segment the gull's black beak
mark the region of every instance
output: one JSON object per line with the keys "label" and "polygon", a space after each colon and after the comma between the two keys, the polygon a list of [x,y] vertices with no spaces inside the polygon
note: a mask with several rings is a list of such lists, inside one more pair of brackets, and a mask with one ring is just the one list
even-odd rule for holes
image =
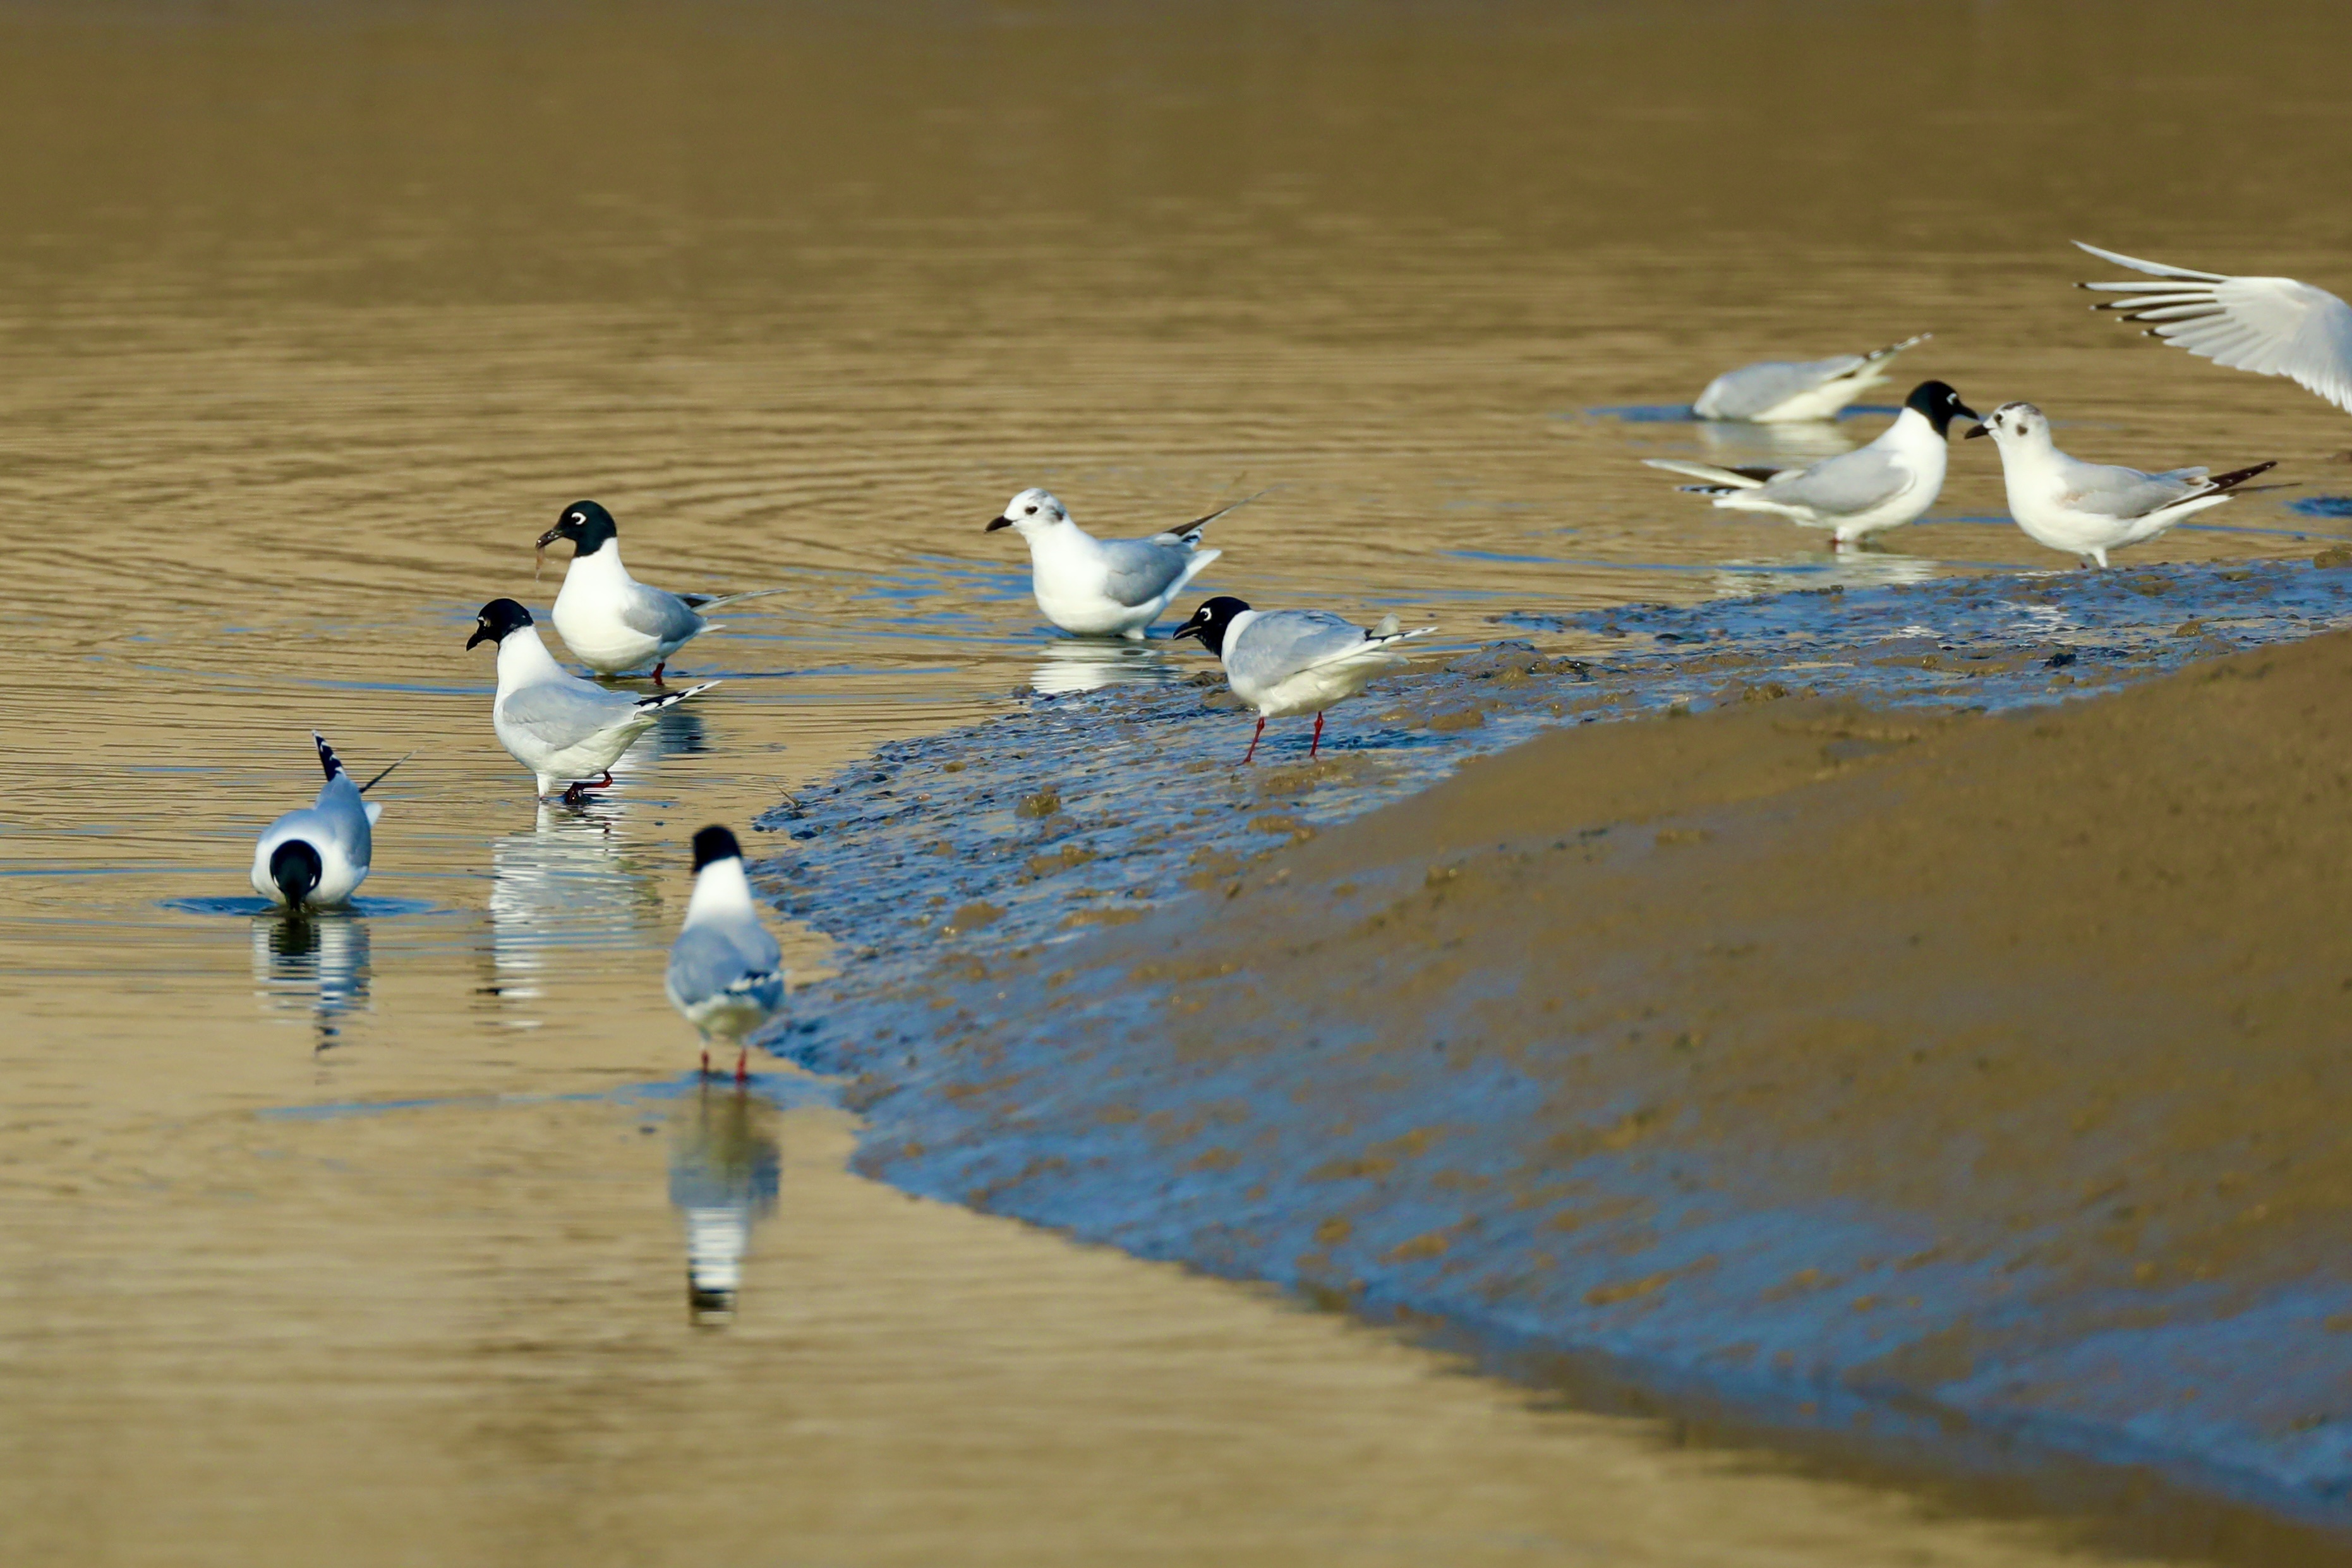
{"label": "gull's black beak", "polygon": [[[1965,434],[1963,439],[1973,439],[1990,435],[1990,426],[1979,421]],[[1975,418],[1980,417],[1970,413],[1969,417]]]}
{"label": "gull's black beak", "polygon": [[1205,630],[1205,623],[1195,621],[1187,624],[1171,634],[1171,640],[1199,637]]}
{"label": "gull's black beak", "polygon": [[982,531],[992,531],[1009,527],[1013,526],[1013,520],[1008,516],[1000,515],[988,523]]}
{"label": "gull's black beak", "polygon": [[549,530],[538,539],[536,547],[542,550],[564,537],[560,526]]}
{"label": "gull's black beak", "polygon": [[483,641],[491,639],[491,635],[487,628],[478,626],[466,645],[467,651]]}

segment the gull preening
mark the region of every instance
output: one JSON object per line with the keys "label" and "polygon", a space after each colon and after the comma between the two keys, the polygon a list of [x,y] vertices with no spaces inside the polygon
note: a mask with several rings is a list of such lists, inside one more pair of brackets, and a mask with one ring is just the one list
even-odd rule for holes
{"label": "gull preening", "polygon": [[1044,489],[1032,488],[1016,494],[983,531],[1015,528],[1029,544],[1033,564],[1033,593],[1043,614],[1060,629],[1083,636],[1117,636],[1139,641],[1177,595],[1223,552],[1198,548],[1202,531],[1212,522],[1267,492],[1262,491],[1182,526],[1136,541],[1098,541],[1072,521],[1064,504]]}
{"label": "gull preening", "polygon": [[622,562],[615,522],[606,508],[591,500],[572,503],[537,542],[540,552],[559,540],[572,542],[574,552],[552,609],[552,621],[569,650],[592,668],[604,675],[617,675],[652,664],[652,680],[660,685],[667,660],[693,637],[716,627],[704,612],[784,591],[772,588],[718,596],[671,593],[634,579]]}
{"label": "gull preening", "polygon": [[363,801],[362,793],[390,773],[404,757],[386,767],[365,785],[355,784],[327,742],[316,732],[311,735],[325,780],[312,806],[287,813],[271,823],[257,840],[249,879],[255,891],[290,910],[331,907],[346,903],[371,869],[373,826],[383,810],[380,803]]}
{"label": "gull preening", "polygon": [[1865,353],[1843,355],[1811,362],[1761,362],[1725,373],[1712,380],[1692,406],[1699,419],[1772,423],[1832,419],[1864,390],[1884,381],[1895,357],[1933,336],[1922,333]]}
{"label": "gull preening", "polygon": [[2106,568],[2108,551],[2152,539],[2185,517],[2231,500],[2231,491],[2276,465],[2270,460],[2211,478],[2202,466],[2153,473],[2125,467],[2084,462],[2056,447],[2044,413],[2029,403],[2004,403],[1969,434],[1969,438],[1990,434],[1999,448],[2011,515],[2028,536],[2049,548],[2067,552]]}
{"label": "gull preening", "polygon": [[2340,407],[2352,411],[2352,305],[2316,286],[2280,277],[2234,277],[2167,266],[2115,253],[2076,241],[2078,248],[2110,263],[2155,276],[2158,282],[2085,282],[2078,288],[2127,296],[2092,308],[2120,312],[2123,320],[2151,323],[2146,333],[2226,367],[2287,377]]}
{"label": "gull preening", "polygon": [[1954,417],[1979,418],[1948,384],[1928,380],[1913,390],[1895,423],[1870,444],[1796,469],[1755,466],[1726,467],[1677,459],[1644,459],[1648,466],[1708,481],[1679,489],[1710,497],[1717,507],[1775,513],[1807,527],[1832,529],[1835,546],[1916,521],[1936,501],[1946,476],[1948,455],[1948,429]]}
{"label": "gull preening", "polygon": [[1359,627],[1337,614],[1317,610],[1257,611],[1238,598],[1222,595],[1206,600],[1173,637],[1198,638],[1223,664],[1232,691],[1259,714],[1244,765],[1252,760],[1267,719],[1312,712],[1317,716],[1308,758],[1317,755],[1326,710],[1360,691],[1376,676],[1405,661],[1391,650],[1395,644],[1435,631],[1434,626],[1402,632],[1393,613],[1370,628]]}
{"label": "gull preening", "polygon": [[498,689],[493,710],[494,731],[502,745],[535,775],[537,793],[543,798],[562,787],[564,800],[577,805],[593,779],[602,787],[611,784],[610,768],[654,722],[661,710],[714,688],[717,681],[641,698],[572,676],[548,653],[528,610],[514,600],[502,598],[484,605],[466,646],[469,649],[487,639],[497,646]]}
{"label": "gull preening", "polygon": [[738,1045],[737,1081],[747,1079],[748,1039],[783,1008],[788,985],[779,946],[759,918],[737,839],[730,830],[716,824],[698,831],[692,840],[695,882],[682,928],[672,948],[665,977],[665,990],[673,1005],[698,1029],[703,1038],[702,1072],[709,1071],[709,1043],[715,1038]]}

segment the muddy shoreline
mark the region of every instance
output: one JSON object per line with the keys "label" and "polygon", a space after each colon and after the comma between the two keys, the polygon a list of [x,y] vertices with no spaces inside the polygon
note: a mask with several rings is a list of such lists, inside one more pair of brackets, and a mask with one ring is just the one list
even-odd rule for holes
{"label": "muddy shoreline", "polygon": [[786,906],[853,944],[784,1048],[809,1066],[851,1077],[871,1126],[861,1163],[907,1187],[1430,1327],[1525,1375],[1563,1355],[1744,1426],[2014,1475],[2013,1447],[2142,1469],[2221,1509],[2200,1549],[2262,1535],[2252,1561],[2340,1552],[2352,1526],[2352,1275],[2335,1258],[2352,1171],[2335,1131],[2352,1105],[2352,1068],[2340,1060],[2352,952],[2339,919],[2352,861],[2348,637],[2342,573],[2300,566],[1979,580],[1793,606],[1788,598],[1588,617],[1553,652],[1508,642],[1414,674],[1361,705],[1335,755],[1236,773],[1213,747],[1244,727],[1202,686],[1040,701],[1008,721],[887,751],[764,823],[802,841],[766,867]]}

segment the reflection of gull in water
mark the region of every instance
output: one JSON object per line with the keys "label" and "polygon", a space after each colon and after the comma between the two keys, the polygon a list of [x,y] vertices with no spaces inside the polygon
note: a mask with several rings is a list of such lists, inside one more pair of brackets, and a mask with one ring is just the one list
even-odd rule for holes
{"label": "reflection of gull in water", "polygon": [[346,1013],[369,1010],[370,937],[366,921],[345,914],[302,915],[274,913],[252,921],[252,968],[258,996],[271,1011],[309,1013],[317,1026],[319,1050],[339,1044],[339,1021]]}
{"label": "reflection of gull in water", "polygon": [[1186,672],[1167,658],[1162,646],[1073,639],[1049,642],[1039,647],[1043,661],[1033,669],[1032,687],[1048,694],[1083,692],[1118,684],[1169,682],[1181,679]]}
{"label": "reflection of gull in water", "polygon": [[1851,450],[1858,444],[1843,423],[1815,421],[1792,424],[1761,424],[1703,420],[1695,425],[1699,446],[1718,466],[1757,463],[1799,466]]}
{"label": "reflection of gull in water", "polygon": [[551,945],[637,945],[657,912],[652,879],[635,867],[618,828],[624,808],[608,801],[576,809],[545,803],[539,805],[534,831],[504,836],[491,840],[492,883],[488,901],[497,994],[530,998],[541,994],[535,980]]}
{"label": "reflection of gull in water", "polygon": [[1934,578],[1938,563],[1935,559],[1875,551],[1845,551],[1826,561],[1818,554],[1794,558],[1787,564],[1730,563],[1709,574],[1715,595],[1726,597],[1782,593],[1793,589],[1816,589],[1837,585],[1851,588],[1887,586],[1925,582]]}
{"label": "reflection of gull in water", "polygon": [[740,1089],[720,1089],[707,1084],[671,1116],[668,1197],[680,1215],[687,1232],[688,1301],[691,1317],[698,1324],[723,1324],[733,1318],[743,1261],[754,1226],[773,1211],[781,1184],[781,1156],[772,1108]]}
{"label": "reflection of gull in water", "polygon": [[[690,706],[678,706],[662,711],[652,729],[629,753],[625,754],[622,763],[642,754],[658,757],[709,753],[705,714]],[[614,770],[616,776],[636,770],[616,763]]]}

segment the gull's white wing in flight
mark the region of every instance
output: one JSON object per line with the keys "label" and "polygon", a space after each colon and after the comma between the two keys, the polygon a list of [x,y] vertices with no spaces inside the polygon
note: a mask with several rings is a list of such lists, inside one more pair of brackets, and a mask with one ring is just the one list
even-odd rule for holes
{"label": "gull's white wing in flight", "polygon": [[2287,377],[2339,406],[2352,411],[2352,306],[2326,290],[2288,278],[2226,276],[2170,267],[2111,252],[2077,241],[2077,247],[2111,263],[2154,276],[2158,282],[2094,282],[2078,285],[2091,290],[2126,296],[2094,308],[2121,312],[2123,319],[2149,323],[2148,333],[2229,368]]}

